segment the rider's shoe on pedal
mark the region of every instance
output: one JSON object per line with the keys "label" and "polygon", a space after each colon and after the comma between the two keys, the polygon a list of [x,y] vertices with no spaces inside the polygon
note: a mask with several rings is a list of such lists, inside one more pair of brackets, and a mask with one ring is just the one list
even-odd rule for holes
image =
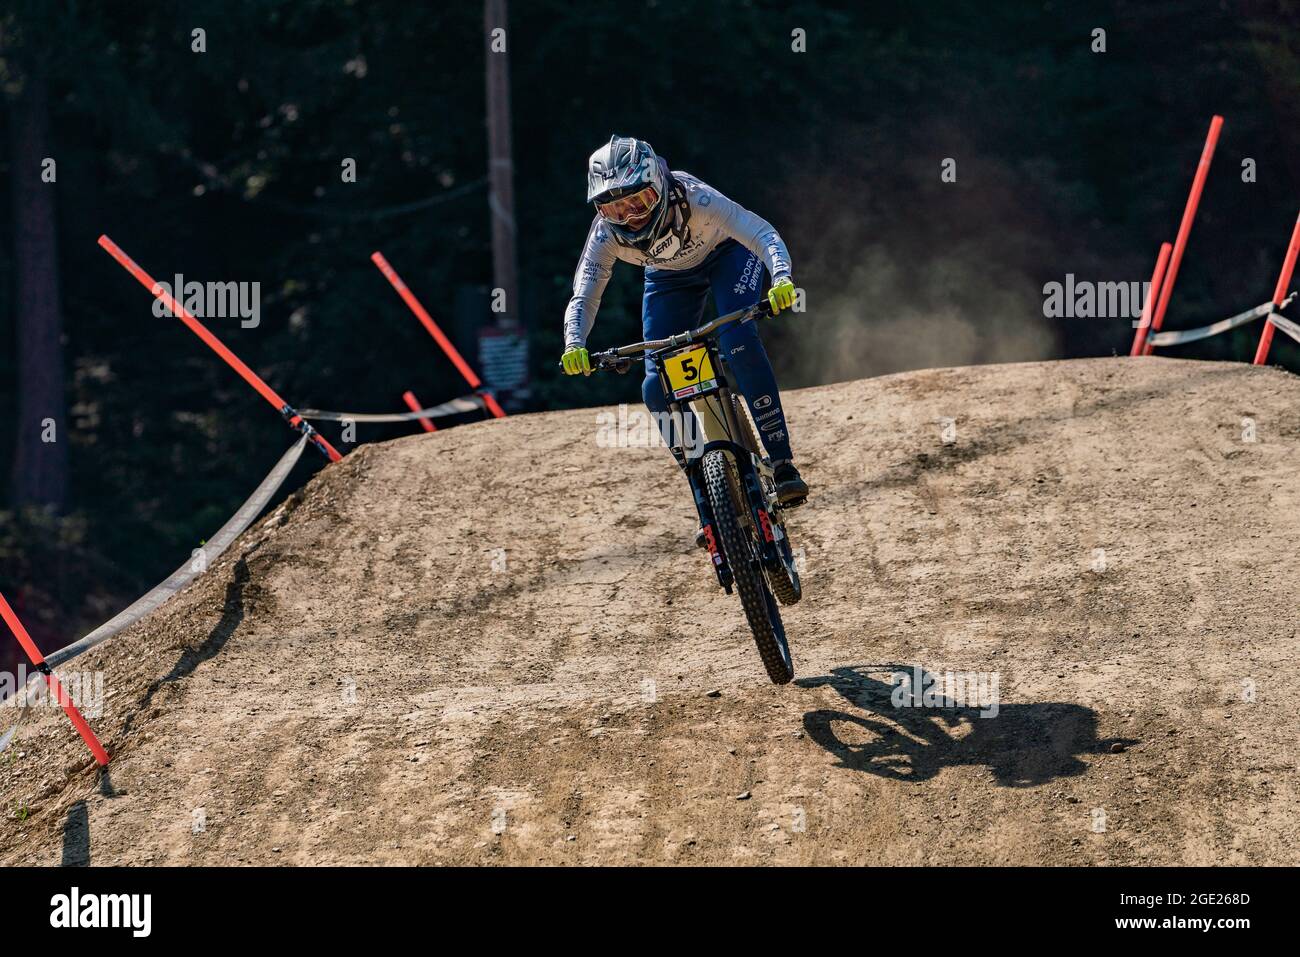
{"label": "rider's shoe on pedal", "polygon": [[800,475],[793,462],[788,460],[775,465],[773,476],[776,485],[777,497],[781,505],[790,507],[800,504],[805,500],[809,492],[809,487]]}

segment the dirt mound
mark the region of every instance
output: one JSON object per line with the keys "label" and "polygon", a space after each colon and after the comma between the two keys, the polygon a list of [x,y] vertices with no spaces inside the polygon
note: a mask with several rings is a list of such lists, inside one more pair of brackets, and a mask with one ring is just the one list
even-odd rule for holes
{"label": "dirt mound", "polygon": [[[789,396],[791,429],[815,495],[790,523],[805,552],[805,600],[785,613],[799,678],[785,689],[767,683],[736,599],[720,592],[693,541],[693,509],[664,450],[600,447],[596,409],[525,416],[360,448],[250,530],[218,566],[159,613],[69,667],[105,673],[106,713],[94,721],[115,761],[102,782],[60,713],[33,708],[0,763],[0,863],[434,863],[439,862],[1298,863],[1296,702],[1287,691],[1297,671],[1293,546],[1300,537],[1300,379],[1239,364],[1129,358],[932,370],[804,390]],[[934,707],[895,708],[890,673],[918,668],[997,679],[997,717],[941,696]]]}

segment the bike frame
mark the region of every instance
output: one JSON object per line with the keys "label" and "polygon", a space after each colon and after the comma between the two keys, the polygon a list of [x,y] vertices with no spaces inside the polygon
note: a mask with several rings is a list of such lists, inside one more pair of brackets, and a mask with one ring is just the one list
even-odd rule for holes
{"label": "bike frame", "polygon": [[[782,522],[772,522],[771,509],[774,496],[765,490],[772,488],[771,469],[761,457],[761,452],[748,444],[749,431],[739,419],[738,397],[728,385],[725,361],[715,342],[706,343],[718,383],[717,390],[682,402],[669,400],[669,410],[685,424],[688,412],[695,418],[702,441],[694,448],[674,447],[673,452],[685,470],[706,536],[706,540],[720,583],[729,591],[732,577],[728,562],[742,557],[723,555],[713,534],[713,515],[703,488],[702,465],[705,454],[716,449],[726,450],[735,465],[742,494],[746,502],[751,528],[756,530],[761,564],[773,570],[782,562],[778,543],[784,536]],[[663,367],[658,365],[659,376],[666,394],[671,396]]]}
{"label": "bike frame", "polygon": [[[729,368],[718,342],[717,331],[731,322],[752,321],[768,313],[765,301],[747,309],[722,316],[697,329],[661,340],[641,343],[614,351],[619,358],[628,358],[639,353],[654,362],[670,413],[681,426],[679,439],[686,440],[687,412],[695,419],[702,441],[689,448],[678,444],[671,450],[687,476],[719,584],[730,593],[734,579],[728,562],[742,557],[723,555],[713,531],[713,518],[701,474],[705,454],[719,448],[728,453],[735,466],[750,523],[758,549],[757,559],[768,571],[779,572],[782,566],[793,567],[793,557],[784,528],[784,522],[776,510],[775,482],[752,423],[740,419],[748,416],[746,399],[730,387]],[[705,347],[717,382],[713,388],[683,400],[674,399],[664,360],[683,350]]]}

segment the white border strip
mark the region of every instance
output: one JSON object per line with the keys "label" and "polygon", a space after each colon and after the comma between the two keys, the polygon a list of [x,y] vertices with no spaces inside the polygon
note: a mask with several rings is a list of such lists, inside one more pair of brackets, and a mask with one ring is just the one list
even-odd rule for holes
{"label": "white border strip", "polygon": [[1267,315],[1273,310],[1274,305],[1271,301],[1252,309],[1206,326],[1187,330],[1174,330],[1157,332],[1148,337],[1147,342],[1154,346],[1162,346],[1177,345],[1200,340],[1232,329]]}
{"label": "white border strip", "polygon": [[451,400],[443,404],[421,410],[402,413],[356,413],[303,409],[297,410],[303,418],[325,421],[349,421],[374,423],[387,422],[404,422],[483,410],[484,404],[481,399],[464,397]]}
{"label": "white border strip", "polygon": [[304,450],[308,437],[303,435],[283,456],[252,494],[216,534],[202,546],[203,562],[197,562],[195,555],[171,575],[117,615],[78,641],[48,655],[45,660],[50,667],[57,667],[122,631],[158,608],[193,580],[201,575],[257,517],[270,499],[284,482]]}
{"label": "white border strip", "polygon": [[1272,313],[1269,317],[1268,321],[1300,343],[1300,325],[1276,313]]}

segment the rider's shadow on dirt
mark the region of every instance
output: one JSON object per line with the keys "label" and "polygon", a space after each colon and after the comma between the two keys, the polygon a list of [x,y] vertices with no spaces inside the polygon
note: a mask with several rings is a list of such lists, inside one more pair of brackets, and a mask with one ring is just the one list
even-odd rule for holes
{"label": "rider's shadow on dirt", "polygon": [[[1079,755],[1105,753],[1112,745],[1137,743],[1122,739],[1097,739],[1097,712],[1080,705],[1066,703],[1002,704],[996,707],[961,706],[943,694],[944,683],[930,684],[931,675],[912,665],[861,665],[834,669],[830,675],[796,681],[803,688],[830,686],[864,714],[821,709],[804,714],[805,730],[813,740],[839,758],[841,766],[901,781],[927,781],[945,767],[960,765],[987,765],[1000,785],[1015,787],[1036,786],[1058,777],[1079,775],[1089,768]],[[905,674],[912,680],[905,684],[898,677]]]}

